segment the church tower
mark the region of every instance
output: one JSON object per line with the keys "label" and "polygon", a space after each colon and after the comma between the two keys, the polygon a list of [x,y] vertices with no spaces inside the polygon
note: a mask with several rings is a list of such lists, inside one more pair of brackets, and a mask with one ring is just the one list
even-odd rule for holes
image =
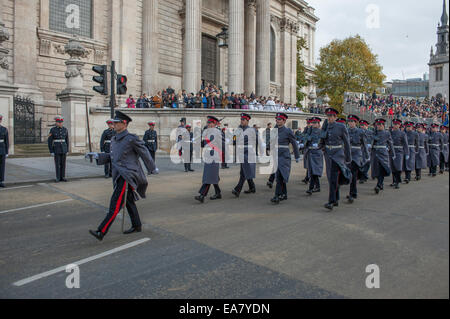
{"label": "church tower", "polygon": [[449,95],[449,26],[448,22],[449,18],[447,13],[446,0],[443,0],[443,12],[439,23],[438,24],[437,33],[438,39],[435,52],[431,48],[429,67],[430,65],[430,97],[434,96],[440,98],[444,98],[448,103]]}

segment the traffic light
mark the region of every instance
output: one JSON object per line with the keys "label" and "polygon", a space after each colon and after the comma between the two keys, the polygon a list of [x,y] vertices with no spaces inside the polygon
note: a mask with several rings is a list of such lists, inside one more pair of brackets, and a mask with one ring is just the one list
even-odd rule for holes
{"label": "traffic light", "polygon": [[103,95],[108,95],[108,84],[107,79],[108,81],[107,72],[107,66],[105,65],[97,65],[92,68],[92,70],[98,74],[99,74],[99,76],[95,76],[93,77],[93,81],[98,83],[101,85],[97,86],[93,86],[93,90]]}
{"label": "traffic light", "polygon": [[117,95],[125,95],[127,92],[127,76],[120,74],[118,74],[117,77],[117,90],[116,88]]}

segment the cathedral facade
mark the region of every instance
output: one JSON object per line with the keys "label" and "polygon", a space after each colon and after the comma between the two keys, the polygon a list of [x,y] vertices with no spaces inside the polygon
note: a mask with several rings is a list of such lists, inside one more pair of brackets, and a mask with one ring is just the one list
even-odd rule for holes
{"label": "cathedral facade", "polygon": [[[117,72],[128,76],[128,93],[138,97],[141,93],[152,95],[170,86],[177,92],[182,89],[195,93],[200,89],[202,81],[222,86],[224,91],[276,97],[287,103],[296,103],[297,88],[296,84],[297,42],[300,36],[305,38],[307,47],[300,54],[306,68],[308,79],[313,75],[314,68],[315,32],[317,18],[312,7],[302,0],[79,0],[0,0],[0,17],[10,36],[2,45],[9,51],[3,63],[8,64],[7,79],[18,88],[17,95],[28,97],[36,104],[37,117],[41,116],[45,126],[50,125],[55,115],[60,114],[61,105],[56,96],[66,87],[65,61],[69,58],[64,49],[70,38],[76,36],[87,51],[81,59],[85,64],[83,69],[84,85],[87,92],[93,93],[92,67],[116,61]],[[108,105],[108,99],[96,94],[91,103],[99,106]],[[218,35],[226,28],[226,46],[220,46]],[[307,94],[315,87],[311,80],[310,86],[302,89]],[[119,102],[123,105],[125,97],[120,97]]]}

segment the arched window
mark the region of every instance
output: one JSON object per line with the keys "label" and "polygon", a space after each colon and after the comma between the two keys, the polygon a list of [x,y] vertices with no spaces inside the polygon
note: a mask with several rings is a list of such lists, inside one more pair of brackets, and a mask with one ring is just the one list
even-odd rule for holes
{"label": "arched window", "polygon": [[276,80],[276,75],[275,77],[276,71],[276,39],[274,30],[271,27],[270,40],[270,81],[275,82]]}

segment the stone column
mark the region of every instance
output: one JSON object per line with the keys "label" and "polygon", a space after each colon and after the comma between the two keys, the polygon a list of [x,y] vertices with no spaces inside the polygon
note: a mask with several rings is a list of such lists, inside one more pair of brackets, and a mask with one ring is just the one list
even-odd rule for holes
{"label": "stone column", "polygon": [[281,39],[282,52],[281,71],[281,100],[286,103],[290,103],[291,99],[291,75],[293,59],[292,60],[291,34],[290,29],[291,25],[291,21],[286,18],[283,18],[280,23]]}
{"label": "stone column", "polygon": [[143,60],[142,83],[142,91],[146,92],[150,95],[156,94],[158,90],[157,84],[158,80],[158,74],[159,54],[158,49],[159,29],[158,8],[159,0],[143,0]]}
{"label": "stone column", "polygon": [[82,72],[85,63],[81,61],[81,57],[85,54],[85,50],[77,38],[72,38],[65,47],[65,52],[70,55],[70,59],[65,62],[67,69],[65,76],[67,80],[67,86],[61,93],[57,94],[57,98],[61,101],[61,113],[65,120],[65,125],[68,130],[70,143],[69,148],[69,152],[80,153],[85,153],[88,149],[87,119],[86,104],[92,99],[93,95],[86,92],[83,87],[83,80],[84,76]]}
{"label": "stone column", "polygon": [[245,7],[244,0],[229,0],[229,47],[228,51],[229,57],[228,80],[228,89],[230,92],[241,93],[244,91],[244,48],[244,35]]}
{"label": "stone column", "polygon": [[201,25],[202,9],[201,0],[186,0],[185,11],[185,29],[184,46],[183,69],[183,89],[185,89],[189,92],[193,92],[195,93],[199,91],[201,83]]}
{"label": "stone column", "polygon": [[255,93],[256,89],[256,35],[256,0],[247,0],[246,4],[245,21],[245,59],[244,82],[244,89],[247,95],[250,95],[251,93]]}
{"label": "stone column", "polygon": [[290,103],[295,104],[297,101],[297,55],[298,27],[298,23],[292,22],[291,27],[291,54],[292,68],[291,72],[292,76],[291,95]]}
{"label": "stone column", "polygon": [[3,22],[3,9],[0,5],[0,115],[3,115],[2,125],[8,129],[10,141],[10,145],[9,154],[14,155],[14,96],[18,88],[14,86],[8,81],[8,71],[9,67],[8,56],[9,50],[4,48],[3,45],[4,42],[9,40],[10,36]]}
{"label": "stone column", "polygon": [[256,76],[256,95],[261,96],[270,96],[270,2],[266,0],[256,0]]}

